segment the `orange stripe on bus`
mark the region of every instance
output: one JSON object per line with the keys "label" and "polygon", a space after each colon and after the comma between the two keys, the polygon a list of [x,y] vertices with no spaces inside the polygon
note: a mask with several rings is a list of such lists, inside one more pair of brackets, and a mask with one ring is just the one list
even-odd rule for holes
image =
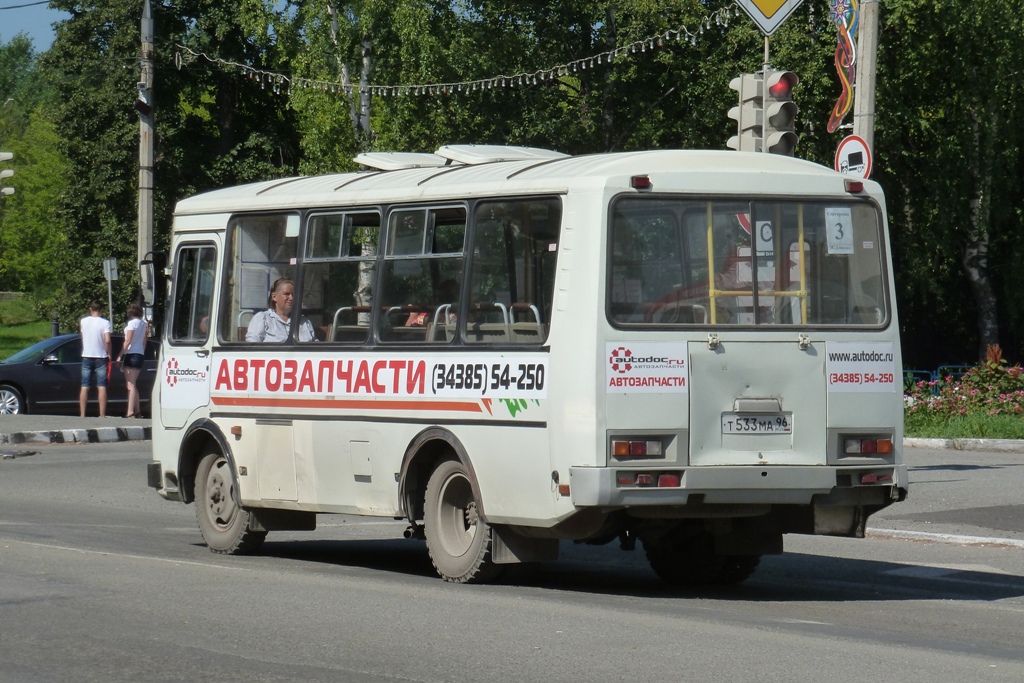
{"label": "orange stripe on bus", "polygon": [[481,413],[482,409],[479,403],[448,401],[419,400],[415,401],[338,399],[297,399],[211,397],[212,403],[221,406],[301,408],[355,409],[374,410],[439,411],[466,412]]}

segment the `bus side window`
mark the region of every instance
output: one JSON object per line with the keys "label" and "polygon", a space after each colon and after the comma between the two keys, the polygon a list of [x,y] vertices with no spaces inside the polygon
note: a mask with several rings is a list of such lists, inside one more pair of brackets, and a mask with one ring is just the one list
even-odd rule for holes
{"label": "bus side window", "polygon": [[314,215],[309,220],[304,257],[304,275],[302,291],[302,314],[313,323],[320,341],[362,343],[369,339],[371,316],[374,303],[374,286],[380,229],[380,216],[376,211]]}
{"label": "bus side window", "polygon": [[382,341],[445,344],[453,339],[458,313],[463,269],[466,226],[466,211],[462,206],[450,207],[400,209],[390,213],[383,276],[378,333]]}
{"label": "bus side window", "polygon": [[233,218],[227,228],[225,275],[218,325],[219,337],[222,342],[244,342],[249,323],[254,315],[267,309],[271,284],[280,277],[294,278],[294,266],[297,254],[298,216],[291,214],[244,216]]}
{"label": "bus side window", "polygon": [[465,342],[472,343],[541,344],[547,339],[554,293],[554,281],[562,204],[555,198],[544,198],[481,203],[476,210],[473,231],[472,271],[470,275],[470,291],[465,327]]}
{"label": "bus side window", "polygon": [[179,249],[176,260],[173,299],[173,307],[170,338],[172,342],[187,344],[202,344],[208,339],[208,327],[204,327],[204,322],[208,323],[212,308],[212,303],[216,262],[216,253],[213,247],[209,245],[189,246]]}

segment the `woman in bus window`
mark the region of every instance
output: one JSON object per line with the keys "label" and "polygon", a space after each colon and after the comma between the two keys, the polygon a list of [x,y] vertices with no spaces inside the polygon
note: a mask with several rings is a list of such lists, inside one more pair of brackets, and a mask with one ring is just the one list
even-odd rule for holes
{"label": "woman in bus window", "polygon": [[[272,285],[268,299],[268,309],[255,314],[250,321],[246,334],[246,342],[282,342],[288,339],[290,328],[290,320],[294,304],[294,282],[288,278],[278,278]],[[313,327],[309,320],[304,317],[300,321],[298,338],[300,342],[310,342],[316,340]]]}

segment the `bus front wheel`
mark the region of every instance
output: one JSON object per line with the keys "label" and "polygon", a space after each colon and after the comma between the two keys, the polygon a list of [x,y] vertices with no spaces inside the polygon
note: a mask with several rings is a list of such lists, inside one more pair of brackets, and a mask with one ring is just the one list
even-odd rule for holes
{"label": "bus front wheel", "polygon": [[709,534],[701,534],[684,540],[665,539],[657,543],[645,543],[645,550],[650,566],[660,578],[668,583],[681,586],[706,585],[735,585],[747,579],[756,569],[760,561],[760,555],[722,555],[714,552],[714,540]]}
{"label": "bus front wheel", "polygon": [[266,531],[258,532],[250,529],[251,513],[237,504],[234,479],[227,459],[219,453],[214,452],[203,456],[197,471],[195,503],[198,523],[201,533],[210,550],[215,553],[235,555],[251,553],[259,548],[266,536]]}
{"label": "bus front wheel", "polygon": [[491,554],[492,533],[490,527],[480,516],[469,473],[464,465],[456,459],[443,460],[435,469],[428,480],[425,495],[424,520],[427,549],[433,565],[440,576],[447,581],[455,583],[480,583],[495,579],[501,572],[501,566],[494,564]]}

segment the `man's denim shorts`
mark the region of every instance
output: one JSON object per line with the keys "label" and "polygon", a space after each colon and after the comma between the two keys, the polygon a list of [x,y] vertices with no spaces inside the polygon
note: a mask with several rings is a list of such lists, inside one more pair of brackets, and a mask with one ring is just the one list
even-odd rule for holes
{"label": "man's denim shorts", "polygon": [[81,387],[88,388],[91,383],[91,378],[95,377],[97,387],[105,388],[107,385],[108,358],[99,358],[83,357],[81,367]]}

